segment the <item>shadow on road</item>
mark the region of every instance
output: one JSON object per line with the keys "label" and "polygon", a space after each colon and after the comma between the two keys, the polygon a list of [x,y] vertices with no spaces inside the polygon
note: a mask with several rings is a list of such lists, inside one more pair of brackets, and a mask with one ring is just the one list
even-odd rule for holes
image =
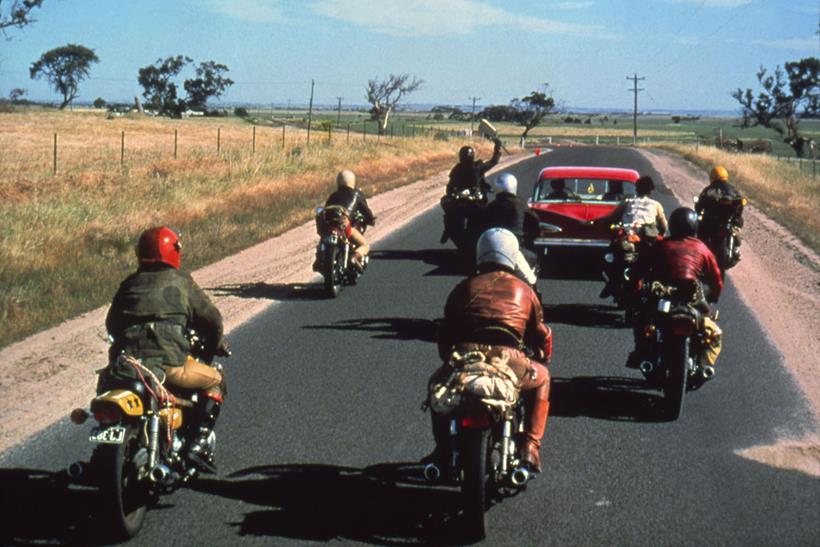
{"label": "shadow on road", "polygon": [[454,514],[459,505],[459,492],[453,489],[433,488],[424,482],[419,464],[378,464],[362,469],[325,465],[285,465],[253,467],[235,472],[225,479],[200,479],[190,487],[200,492],[271,508],[245,513],[243,521],[230,524],[238,528],[238,535],[283,537],[311,541],[329,541],[335,539],[381,544],[432,543],[439,544],[458,543],[457,519]]}
{"label": "shadow on road", "polygon": [[587,251],[574,249],[570,251],[556,250],[542,259],[540,277],[547,279],[580,280],[599,281],[603,288],[604,280],[602,276],[603,259],[601,251]]}
{"label": "shadow on road", "polygon": [[326,298],[323,285],[318,283],[270,284],[262,282],[257,283],[235,284],[228,284],[215,287],[208,287],[207,289],[213,291],[216,296],[234,296],[242,298],[259,299],[267,299],[276,301],[297,300],[316,300]]}
{"label": "shadow on road", "polygon": [[426,319],[391,317],[385,318],[369,318],[345,320],[339,321],[326,325],[306,325],[301,328],[315,330],[356,330],[375,333],[371,336],[378,339],[411,340],[418,340],[426,342],[434,342],[437,322]]}
{"label": "shadow on road", "polygon": [[65,471],[56,472],[32,469],[9,468],[0,470],[0,545],[60,544],[89,544],[92,513],[96,499],[96,490],[70,486]]}
{"label": "shadow on road", "polygon": [[428,276],[465,276],[471,274],[474,269],[473,264],[465,261],[455,248],[442,248],[440,249],[406,250],[373,250],[370,255],[373,260],[405,260],[420,261],[436,267],[423,275]]}
{"label": "shadow on road", "polygon": [[585,327],[608,328],[629,328],[623,321],[624,312],[613,305],[562,304],[543,306],[545,322],[549,324],[558,323]]}
{"label": "shadow on road", "polygon": [[553,378],[550,393],[550,416],[572,417],[585,416],[593,418],[617,421],[652,422],[666,421],[662,408],[663,397],[656,391],[650,389],[642,378],[608,377],[577,377],[573,378]]}

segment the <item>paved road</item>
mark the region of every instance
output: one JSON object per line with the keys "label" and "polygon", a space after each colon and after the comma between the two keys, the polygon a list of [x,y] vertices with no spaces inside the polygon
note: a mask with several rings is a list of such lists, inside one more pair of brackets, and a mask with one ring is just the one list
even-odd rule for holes
{"label": "paved road", "polygon": [[[432,335],[447,294],[460,278],[450,251],[438,244],[442,215],[435,209],[376,246],[370,268],[358,287],[349,288],[335,301],[320,299],[316,287],[270,285],[267,295],[280,303],[233,333],[234,357],[228,361],[230,396],[218,428],[220,476],[200,479],[193,487],[165,498],[147,519],[136,545],[209,545],[307,543],[330,541],[384,544],[457,541],[443,516],[456,504],[456,492],[420,484],[410,464],[430,449],[429,417],[419,410],[427,377],[438,366]],[[490,510],[490,545],[820,545],[820,481],[798,473],[775,469],[738,457],[733,451],[812,429],[811,414],[755,319],[740,302],[731,283],[721,301],[721,323],[727,336],[716,379],[687,398],[684,414],[676,423],[655,420],[658,393],[644,390],[639,374],[622,366],[631,345],[631,333],[617,322],[616,310],[596,297],[602,284],[593,274],[581,273],[540,280],[547,317],[555,332],[553,404],[542,456],[547,470],[522,494]],[[90,454],[83,429],[61,423],[0,459],[0,543],[89,541],[88,509],[95,493],[86,489],[63,489],[55,479],[65,465]],[[627,166],[657,175],[641,156],[630,150],[599,148],[558,149],[515,167],[525,196],[541,166],[560,164]],[[669,211],[675,205],[669,191],[656,192]]]}

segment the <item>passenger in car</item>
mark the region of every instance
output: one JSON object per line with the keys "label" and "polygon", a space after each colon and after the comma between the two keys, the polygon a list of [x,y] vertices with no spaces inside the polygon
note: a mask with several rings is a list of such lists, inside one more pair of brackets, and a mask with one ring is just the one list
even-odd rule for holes
{"label": "passenger in car", "polygon": [[621,201],[625,199],[625,195],[623,186],[623,182],[619,180],[613,180],[609,182],[609,187],[607,192],[603,196],[602,201]]}
{"label": "passenger in car", "polygon": [[565,200],[576,199],[580,199],[578,195],[566,189],[566,183],[564,179],[554,179],[549,182],[552,190],[547,196],[546,199],[561,199]]}

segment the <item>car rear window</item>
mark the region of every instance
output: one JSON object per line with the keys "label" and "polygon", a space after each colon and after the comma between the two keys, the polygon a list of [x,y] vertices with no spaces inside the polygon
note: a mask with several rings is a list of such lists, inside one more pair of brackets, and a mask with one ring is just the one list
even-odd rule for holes
{"label": "car rear window", "polygon": [[[610,179],[565,178],[563,179],[550,179],[541,181],[537,187],[534,198],[535,201],[564,201],[568,199],[576,199],[598,201],[619,201],[619,194],[629,197],[635,194],[634,183]],[[564,191],[565,197],[554,191],[551,182],[564,180]],[[621,191],[617,188],[621,184]]]}

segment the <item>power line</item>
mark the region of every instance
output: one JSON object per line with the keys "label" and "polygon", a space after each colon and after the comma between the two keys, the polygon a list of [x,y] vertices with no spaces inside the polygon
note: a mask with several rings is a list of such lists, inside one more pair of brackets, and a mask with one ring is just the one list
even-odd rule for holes
{"label": "power line", "polygon": [[645,77],[638,77],[636,72],[633,77],[626,76],[626,80],[633,80],[633,87],[630,91],[634,92],[633,124],[633,145],[637,144],[637,102],[638,92],[645,90],[642,88],[638,88],[637,85],[638,81],[645,80]]}
{"label": "power line", "polygon": [[472,135],[474,127],[476,101],[482,99],[479,97],[471,97],[468,99],[472,100],[472,104],[471,125],[471,132],[470,134]]}

